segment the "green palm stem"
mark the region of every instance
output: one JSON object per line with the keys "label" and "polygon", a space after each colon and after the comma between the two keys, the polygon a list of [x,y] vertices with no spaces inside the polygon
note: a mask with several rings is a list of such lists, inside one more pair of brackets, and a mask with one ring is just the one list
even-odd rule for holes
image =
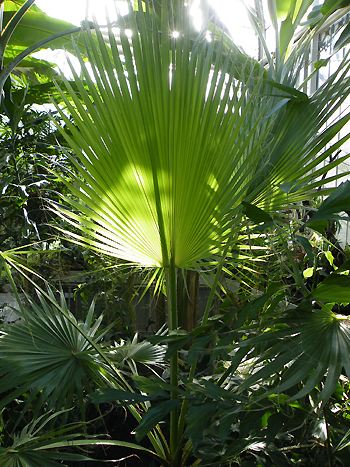
{"label": "green palm stem", "polygon": [[[168,245],[165,231],[165,227],[158,177],[157,165],[153,159],[151,162],[152,177],[155,199],[155,204],[158,223],[160,241],[162,257],[162,263],[165,267],[166,275],[166,292],[168,303],[168,326],[169,332],[176,330],[178,326],[177,299],[177,269],[175,263],[175,255],[174,251],[170,252],[170,259],[169,256]],[[171,395],[171,400],[177,400],[178,394],[178,357],[177,352],[171,357],[170,364],[170,373]],[[178,445],[178,412],[175,408],[170,414],[170,458]]]}
{"label": "green palm stem", "polygon": [[[217,269],[211,289],[207,300],[206,305],[200,325],[201,326],[205,326],[208,322],[213,303],[216,293],[217,288],[227,256],[229,250],[232,244],[232,233],[228,238],[225,246],[219,263]],[[179,436],[183,436],[184,429],[185,425],[185,418],[187,413],[188,407],[188,400],[184,400],[182,404],[178,424],[178,430]],[[188,382],[192,382],[194,378],[197,367],[198,361],[198,357],[196,357],[190,368]],[[239,222],[243,214],[239,213],[235,219],[235,225]],[[238,236],[238,231],[236,231],[234,235]],[[180,448],[180,443],[179,442],[178,453]],[[234,231],[232,225],[232,231]]]}
{"label": "green palm stem", "polygon": [[198,271],[192,270],[180,270],[177,279],[177,299],[179,326],[183,328],[185,331],[190,332],[194,329],[196,322],[198,302],[198,295],[199,275]]}
{"label": "green palm stem", "polygon": [[[168,324],[169,332],[175,331],[178,326],[177,299],[177,269],[174,261],[174,257],[172,256],[168,267],[166,271],[166,282],[168,306]],[[178,355],[176,351],[171,357],[170,362],[170,373],[171,395],[171,400],[177,400],[178,396]],[[170,415],[170,450],[171,454],[176,452],[179,446],[178,433],[179,435],[178,426],[178,410],[174,409]]]}
{"label": "green palm stem", "polygon": [[11,270],[7,263],[3,259],[4,263],[4,269],[10,283],[12,291],[14,294],[18,305],[20,310],[23,311],[23,307],[22,304],[18,291],[18,289],[13,278]]}
{"label": "green palm stem", "polygon": [[323,414],[325,422],[326,432],[326,446],[327,450],[328,466],[330,467],[334,467],[333,456],[331,441],[331,438],[330,427],[327,415],[328,403],[323,409]]}

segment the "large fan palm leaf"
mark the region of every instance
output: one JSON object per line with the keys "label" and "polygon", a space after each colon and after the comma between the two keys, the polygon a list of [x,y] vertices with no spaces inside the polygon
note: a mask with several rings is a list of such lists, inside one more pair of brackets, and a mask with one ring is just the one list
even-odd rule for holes
{"label": "large fan palm leaf", "polygon": [[[107,31],[94,27],[94,33],[89,28],[85,33],[88,64],[81,58],[81,76],[73,70],[77,91],[73,90],[67,81],[60,93],[66,110],[57,107],[66,126],[61,131],[78,158],[71,157],[77,172],[67,186],[76,199],[65,197],[67,208],[60,204],[56,211],[76,228],[70,235],[77,241],[110,255],[148,266],[166,266],[171,262],[178,267],[188,268],[220,251],[234,225],[234,218],[243,199],[276,210],[313,194],[318,185],[308,188],[310,170],[315,159],[323,160],[323,155],[314,154],[312,145],[317,133],[339,102],[339,93],[334,93],[331,82],[314,102],[310,102],[305,95],[299,100],[301,94],[277,97],[268,93],[262,69],[260,78],[250,65],[237,67],[234,56],[220,46],[220,40],[208,41],[203,35],[194,40],[186,8],[178,4],[175,14],[170,1],[162,3],[160,18],[149,5],[146,12],[128,15],[127,24],[132,27],[132,35],[122,28],[117,32],[110,24]],[[296,102],[277,112],[276,108],[290,99]],[[318,149],[325,147],[328,133],[322,134]],[[292,194],[280,189],[285,183],[293,187]],[[344,80],[342,91],[349,92],[349,84]],[[239,72],[243,79],[236,80]]]}

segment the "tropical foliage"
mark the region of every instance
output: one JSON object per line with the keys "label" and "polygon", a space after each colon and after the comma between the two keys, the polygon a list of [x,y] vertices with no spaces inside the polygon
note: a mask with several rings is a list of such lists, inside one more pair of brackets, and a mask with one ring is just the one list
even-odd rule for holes
{"label": "tropical foliage", "polygon": [[[115,339],[116,320],[94,317],[94,303],[82,319],[71,313],[62,293],[55,294],[38,272],[29,270],[30,250],[19,245],[22,233],[10,239],[6,230],[2,233],[11,250],[0,252],[0,265],[18,297],[20,323],[2,326],[0,342],[1,404],[9,434],[4,435],[0,452],[4,465],[62,465],[57,462],[90,460],[98,451],[77,454],[68,447],[108,444],[147,456],[147,465],[345,465],[349,441],[350,326],[348,317],[350,264],[334,235],[334,226],[348,210],[350,181],[334,189],[328,185],[340,176],[330,173],[349,157],[339,152],[350,136],[347,129],[350,117],[348,110],[337,116],[350,92],[348,55],[318,90],[311,84],[319,64],[309,63],[310,74],[299,79],[315,35],[336,17],[347,12],[348,2],[328,2],[312,11],[301,29],[312,2],[269,1],[270,20],[275,32],[275,49],[271,52],[262,24],[264,9],[259,1],[249,15],[261,44],[259,61],[248,56],[234,44],[209,6],[203,9],[203,31],[195,30],[185,1],[137,1],[126,14],[107,19],[107,27],[85,22],[78,39],[67,46],[79,60],[80,72],[71,64],[72,82],[55,73],[55,119],[50,118],[47,134],[38,128],[35,145],[48,143],[43,164],[46,184],[62,193],[44,192],[50,199],[49,223],[85,256],[88,248],[106,260],[106,265],[144,273],[143,285],[165,299],[168,321],[152,336]],[[4,120],[4,145],[14,165],[6,167],[5,191],[18,200],[16,189],[25,195],[15,213],[30,201],[26,189],[41,180],[22,177],[18,153],[29,154],[33,148],[26,144],[29,105],[44,88],[24,90],[13,78],[11,93],[19,92],[15,111]],[[107,410],[124,409],[138,444],[109,428],[116,439],[94,438],[108,428]],[[20,40],[21,29],[40,15],[37,9],[26,10],[32,2],[10,2],[19,13],[6,21],[13,40]],[[198,320],[198,287],[207,284],[207,299]],[[19,274],[27,291],[22,300],[16,282]],[[0,78],[11,73],[16,59],[2,70]],[[11,414],[23,409],[23,416],[11,423]],[[335,49],[346,44],[346,27]],[[5,28],[1,37],[8,50],[10,42]],[[60,35],[65,24],[52,24]],[[25,51],[37,46],[30,37]],[[1,204],[5,214],[13,206]],[[9,232],[14,229],[3,216]],[[40,226],[44,238],[49,234]],[[27,293],[34,287],[37,295]]]}

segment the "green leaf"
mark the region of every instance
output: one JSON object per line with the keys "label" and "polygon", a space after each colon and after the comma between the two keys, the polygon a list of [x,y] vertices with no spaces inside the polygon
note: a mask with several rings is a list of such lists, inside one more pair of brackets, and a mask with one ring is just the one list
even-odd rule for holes
{"label": "green leaf", "polygon": [[321,282],[311,294],[318,300],[328,303],[346,304],[350,303],[350,277],[345,275],[332,274]]}
{"label": "green leaf", "polygon": [[350,1],[348,0],[325,0],[321,8],[321,11],[323,15],[327,16],[334,12],[336,10],[342,8],[344,8],[350,5]]}
{"label": "green leaf", "polygon": [[314,5],[307,17],[307,19],[305,23],[311,27],[315,26],[317,23],[323,19],[323,16],[321,10],[321,5]]}
{"label": "green leaf", "polygon": [[267,303],[271,300],[272,296],[281,290],[281,284],[270,284],[268,289],[265,294],[248,303],[240,310],[238,314],[237,321],[235,324],[235,328],[241,327],[246,321],[249,322],[257,318],[258,314],[261,313]]}
{"label": "green leaf", "polygon": [[334,257],[331,251],[327,250],[329,251],[325,251],[324,254],[326,258],[330,265],[334,267]]}
{"label": "green leaf", "polygon": [[271,383],[272,388],[260,398],[276,393],[282,393],[295,387],[294,394],[290,396],[291,400],[302,398],[309,393],[321,382],[325,381],[323,388],[319,395],[319,399],[324,405],[336,389],[339,377],[343,367],[348,375],[350,374],[350,361],[349,357],[350,345],[350,321],[348,317],[336,315],[325,307],[320,310],[308,310],[306,307],[289,311],[282,317],[270,324],[270,328],[257,337],[248,339],[240,344],[252,350],[256,346],[258,358],[252,368],[250,376],[239,386],[241,392],[260,381],[264,381],[268,378],[275,380],[275,384]]}
{"label": "green leaf", "polygon": [[155,395],[162,391],[170,391],[171,387],[169,384],[165,382],[162,378],[158,377],[146,377],[138,375],[133,375],[133,379],[135,383],[139,390],[148,394]]}
{"label": "green leaf", "polygon": [[295,240],[302,246],[306,254],[309,261],[313,262],[315,258],[315,257],[312,246],[307,238],[297,235],[296,237],[295,235]]}
{"label": "green leaf", "polygon": [[295,30],[295,28],[291,17],[287,15],[287,17],[282,23],[280,29],[280,54],[283,56],[286,52],[293,37]]}
{"label": "green leaf", "polygon": [[[318,187],[327,182],[327,168],[322,162],[350,136],[330,143],[350,119],[348,113],[328,129],[324,127],[350,90],[349,81],[340,78],[346,67],[344,63],[311,99],[293,87],[277,84],[278,89],[291,98],[272,96],[248,61],[246,70],[231,57],[218,38],[210,42],[195,34],[187,17],[187,10],[180,4],[175,20],[166,3],[160,6],[161,19],[151,7],[146,13],[128,15],[128,25],[135,33],[129,38],[122,26],[118,39],[110,24],[108,33],[97,28],[94,32],[86,30],[83,35],[89,63],[85,62],[84,54],[80,53],[81,75],[72,68],[76,89],[62,79],[61,104],[56,106],[64,124],[60,131],[75,154],[70,159],[76,170],[71,180],[65,181],[70,194],[52,208],[67,223],[60,229],[74,241],[102,253],[149,267],[167,267],[172,260],[177,268],[196,268],[205,261],[215,261],[223,253],[225,244],[239,225],[236,221],[242,200],[267,212],[288,208],[293,204],[314,197]],[[180,37],[172,40],[168,31],[178,24],[181,31]],[[291,188],[284,191],[279,188],[287,183]]]}
{"label": "green leaf", "polygon": [[350,182],[348,181],[340,184],[324,202],[320,206],[318,209],[306,223],[307,226],[322,233],[324,228],[327,224],[327,221],[338,218],[335,214],[340,212],[349,210],[350,202]]}
{"label": "green leaf", "polygon": [[196,449],[205,436],[205,432],[207,428],[210,428],[212,419],[217,413],[218,409],[218,405],[216,403],[212,403],[208,402],[201,404],[195,405],[191,404],[188,411],[187,419],[186,432],[188,436],[193,444],[194,449]]}
{"label": "green leaf", "polygon": [[168,400],[158,404],[154,407],[150,408],[147,412],[142,418],[141,422],[135,430],[136,434],[136,439],[139,441],[143,439],[147,434],[150,431],[160,422],[164,420],[169,414],[172,411],[180,406],[180,400]]}
{"label": "green leaf", "polygon": [[[9,44],[26,48],[29,47],[43,39],[47,38],[48,36],[69,30],[75,27],[73,24],[59,19],[50,17],[38,8],[32,8],[28,11],[27,11],[15,29],[11,37]],[[71,39],[64,36],[62,39],[57,39],[49,46],[52,48],[64,48],[72,52]],[[10,4],[5,8],[4,19],[4,24],[5,26],[13,15],[17,10],[17,8],[10,10],[11,6],[14,2],[7,2]]]}
{"label": "green leaf", "polygon": [[[53,413],[47,413],[37,418],[34,418],[29,424],[24,426],[20,432],[14,434],[12,445],[0,448],[0,458],[1,466],[8,467],[56,467],[64,465],[61,461],[92,461],[92,458],[82,454],[69,452],[66,448],[89,446],[101,446],[106,445],[123,447],[132,450],[139,450],[155,455],[152,451],[137,444],[114,440],[89,438],[85,434],[74,431],[79,427],[75,424],[64,425],[54,429],[50,428],[50,423],[62,415],[64,411]],[[81,439],[84,435],[86,439]]]}
{"label": "green leaf", "polygon": [[267,80],[266,83],[270,85],[273,88],[275,88],[283,92],[282,95],[284,97],[292,97],[298,100],[302,101],[306,101],[309,99],[307,95],[307,94],[296,89],[290,86],[285,85],[272,80]]}
{"label": "green leaf", "polygon": [[350,41],[350,24],[348,24],[344,29],[341,34],[340,36],[334,45],[334,47],[335,49],[339,49],[347,45]]}
{"label": "green leaf", "polygon": [[93,403],[98,404],[108,402],[125,402],[128,404],[133,404],[148,401],[154,399],[154,398],[137,393],[133,393],[129,392],[111,388],[105,389],[100,389],[91,395],[90,397]]}
{"label": "green leaf", "polygon": [[326,200],[322,203],[314,217],[317,218],[328,214],[337,213],[341,211],[345,211],[349,209],[350,203],[350,181],[348,181],[340,184]]}
{"label": "green leaf", "polygon": [[30,389],[34,393],[43,392],[50,407],[69,405],[75,396],[81,396],[85,389],[93,387],[104,379],[101,373],[101,364],[98,359],[95,350],[88,339],[96,343],[100,340],[102,334],[99,330],[102,317],[98,318],[90,327],[87,323],[79,323],[68,310],[65,301],[55,307],[49,303],[40,295],[40,303],[31,302],[24,308],[21,322],[16,326],[7,326],[0,342],[0,366],[2,378],[1,392],[12,391],[21,386],[23,392]]}
{"label": "green leaf", "polygon": [[290,10],[291,7],[294,2],[293,0],[274,0],[276,5],[276,8],[278,19],[285,18]]}
{"label": "green leaf", "polygon": [[312,277],[314,273],[314,269],[315,268],[311,267],[306,269],[303,271],[303,277],[306,279]]}
{"label": "green leaf", "polygon": [[144,341],[140,342],[122,342],[121,345],[115,345],[113,349],[109,353],[110,359],[118,364],[122,363],[128,360],[140,363],[149,364],[149,365],[162,363],[164,360],[166,349],[164,346],[155,345],[150,343],[151,342]]}
{"label": "green leaf", "polygon": [[272,218],[268,213],[258,207],[244,201],[242,201],[242,205],[244,206],[244,214],[255,223],[259,223],[263,222],[266,223],[273,223],[273,219]]}
{"label": "green leaf", "polygon": [[314,62],[314,69],[317,70],[318,70],[323,67],[327,66],[328,62],[329,64],[329,59],[321,59]]}

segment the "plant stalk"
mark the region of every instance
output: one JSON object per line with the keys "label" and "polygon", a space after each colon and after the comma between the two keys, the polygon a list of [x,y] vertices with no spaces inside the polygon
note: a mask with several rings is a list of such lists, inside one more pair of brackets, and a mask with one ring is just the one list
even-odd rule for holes
{"label": "plant stalk", "polygon": [[[172,256],[169,263],[169,267],[167,269],[167,289],[168,311],[168,322],[169,332],[177,330],[178,325],[177,302],[177,272],[173,256]],[[170,373],[171,395],[171,400],[178,400],[178,355],[176,351],[171,357],[170,362]],[[174,409],[170,415],[170,450],[171,454],[176,452],[178,445],[178,410]]]}
{"label": "plant stalk", "polygon": [[331,443],[330,431],[329,424],[327,419],[326,408],[323,409],[323,414],[325,422],[327,438],[326,439],[326,443],[328,462],[328,466],[330,467],[334,467],[333,458],[332,448]]}

